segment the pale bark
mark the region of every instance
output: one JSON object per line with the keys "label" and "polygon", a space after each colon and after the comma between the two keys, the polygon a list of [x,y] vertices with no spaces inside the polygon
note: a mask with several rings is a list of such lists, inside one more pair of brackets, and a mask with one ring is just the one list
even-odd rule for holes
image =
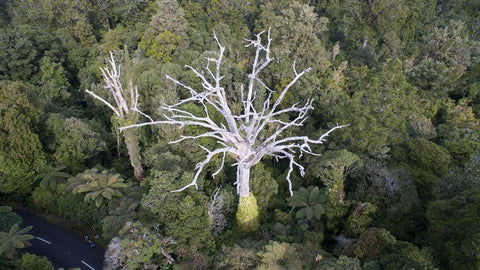
{"label": "pale bark", "polygon": [[[121,66],[116,64],[112,53],[110,53],[109,66],[104,67],[101,71],[105,82],[105,88],[108,89],[114,101],[113,104],[106,99],[99,96],[93,92],[86,89],[85,92],[101,102],[111,109],[114,113],[119,124],[123,125],[133,120],[135,123],[138,118],[139,111],[137,109],[139,95],[136,86],[135,88],[130,80],[130,82],[128,90],[124,89],[120,79],[121,71]],[[124,139],[131,164],[134,170],[134,176],[140,184],[143,179],[143,169],[141,160],[141,156],[137,132],[130,130],[123,133]]]}
{"label": "pale bark", "polygon": [[[311,70],[310,67],[298,73],[293,62],[293,76],[288,84],[278,93],[277,98],[273,99],[273,92],[259,77],[260,72],[269,65],[273,59],[270,55],[270,31],[267,32],[267,42],[262,42],[262,33],[258,34],[255,40],[248,40],[246,47],[252,46],[255,50],[255,55],[252,65],[252,70],[248,77],[246,93],[243,85],[239,90],[243,107],[242,113],[238,115],[233,115],[224,89],[221,85],[221,66],[225,49],[214,34],[219,50],[217,58],[207,58],[208,63],[204,73],[190,66],[186,66],[198,77],[202,84],[203,89],[197,90],[169,76],[166,78],[188,91],[190,96],[172,105],[163,105],[164,120],[156,121],[144,114],[140,113],[148,118],[149,122],[129,125],[120,129],[124,131],[133,128],[147,125],[170,124],[177,125],[181,128],[188,126],[196,126],[204,128],[207,132],[193,136],[183,136],[178,140],[170,143],[176,143],[189,139],[196,139],[207,137],[215,139],[219,146],[212,150],[199,146],[207,152],[206,158],[195,166],[196,172],[192,182],[174,192],[183,190],[191,186],[198,188],[197,181],[206,164],[217,154],[230,154],[236,159],[237,173],[237,193],[242,198],[248,197],[250,193],[249,181],[251,168],[267,155],[279,159],[288,158],[290,163],[286,179],[288,182],[290,194],[293,194],[290,176],[295,167],[299,169],[301,175],[304,176],[304,168],[296,161],[297,155],[301,157],[304,153],[314,154],[311,147],[323,143],[328,135],[335,130],[345,126],[337,125],[323,134],[317,139],[312,139],[305,136],[298,136],[284,137],[285,131],[290,128],[302,126],[308,116],[309,111],[313,109],[313,100],[308,100],[302,107],[297,103],[288,108],[279,109],[282,101],[288,91],[303,75]],[[260,109],[254,106],[257,91],[262,88],[269,94]],[[203,115],[195,115],[180,106],[187,103],[197,103],[203,110]],[[210,116],[213,109],[223,116],[223,121],[215,122]],[[274,126],[273,132],[265,137],[260,138],[260,133],[265,130],[266,126]],[[283,121],[278,118],[283,114],[288,114],[292,120]],[[224,157],[220,166],[217,172],[224,167]]]}
{"label": "pale bark", "polygon": [[239,197],[248,197],[250,193],[249,185],[250,175],[250,168],[248,164],[244,163],[239,163],[237,166],[237,190]]}
{"label": "pale bark", "polygon": [[137,134],[132,133],[134,132],[129,131],[125,131],[124,136],[124,138],[128,153],[131,165],[133,167],[134,171],[134,175],[136,179],[140,182],[142,181],[143,177],[143,169],[141,161],[141,156],[138,138]]}

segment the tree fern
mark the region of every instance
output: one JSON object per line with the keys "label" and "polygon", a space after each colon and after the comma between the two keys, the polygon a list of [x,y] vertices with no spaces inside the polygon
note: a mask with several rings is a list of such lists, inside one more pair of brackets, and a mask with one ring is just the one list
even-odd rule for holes
{"label": "tree fern", "polygon": [[137,214],[136,210],[139,205],[139,202],[133,199],[124,197],[125,198],[120,199],[119,203],[110,205],[109,210],[109,215],[102,219],[102,228],[103,234],[101,235],[107,239],[114,237],[127,221],[135,221]]}
{"label": "tree fern", "polygon": [[68,180],[70,184],[68,188],[71,189],[74,194],[82,193],[86,193],[84,199],[86,201],[94,201],[96,206],[100,207],[104,200],[110,200],[114,197],[122,197],[123,193],[120,189],[128,187],[127,183],[124,183],[124,179],[117,173],[111,171],[105,170],[98,174],[98,169],[94,168],[95,169],[89,169]]}
{"label": "tree fern", "polygon": [[310,221],[315,220],[320,220],[325,211],[324,205],[326,204],[326,198],[324,190],[317,187],[311,186],[307,189],[303,187],[296,191],[295,191],[292,197],[287,199],[288,201],[288,205],[294,208],[298,209],[295,216],[298,219],[303,219],[305,218]]}
{"label": "tree fern", "polygon": [[51,165],[43,169],[39,174],[35,176],[35,180],[41,180],[40,183],[40,187],[44,189],[48,188],[46,187],[50,187],[53,189],[57,188],[56,187],[57,183],[62,182],[72,176],[69,174],[61,171],[66,168],[66,166],[62,166],[52,167]]}
{"label": "tree fern", "polygon": [[12,226],[8,232],[0,232],[0,255],[4,255],[8,259],[12,259],[16,253],[18,248],[19,249],[27,247],[31,245],[27,240],[33,239],[33,235],[25,234],[32,229],[31,225],[20,230],[18,222]]}

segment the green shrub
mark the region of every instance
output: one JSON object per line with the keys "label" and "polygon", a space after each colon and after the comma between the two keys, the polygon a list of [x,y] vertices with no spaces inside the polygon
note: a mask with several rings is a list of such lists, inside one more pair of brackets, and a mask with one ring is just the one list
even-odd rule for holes
{"label": "green shrub", "polygon": [[391,235],[388,231],[384,229],[374,228],[370,228],[363,232],[357,241],[349,246],[346,247],[343,251],[344,254],[350,257],[354,257],[358,258],[362,261],[366,261],[375,260],[390,250],[396,242],[395,237]]}
{"label": "green shrub", "polygon": [[56,209],[56,213],[61,217],[70,219],[75,222],[82,224],[92,224],[95,210],[95,205],[90,202],[88,203],[83,200],[83,194],[73,194],[68,190],[66,188],[65,184],[61,184],[57,186]]}
{"label": "green shrub", "polygon": [[217,263],[217,267],[221,269],[227,269],[236,270],[251,269],[257,265],[259,258],[256,253],[256,249],[253,247],[243,247],[236,244],[231,247],[222,246],[222,252],[218,254],[217,258],[218,262]]}
{"label": "green shrub", "polygon": [[445,147],[449,151],[453,161],[458,166],[462,167],[467,163],[469,159],[475,152],[480,150],[480,142],[475,141],[471,140],[464,139],[460,140],[451,142],[448,142]]}
{"label": "green shrub", "polygon": [[34,205],[40,209],[45,211],[48,212],[55,210],[56,200],[57,198],[55,192],[48,188],[37,187],[31,194]]}
{"label": "green shrub", "polygon": [[283,242],[269,241],[269,244],[265,246],[263,250],[256,254],[260,257],[261,263],[257,269],[261,270],[274,269],[272,270],[291,269],[301,269],[303,264],[303,263],[300,259],[300,255],[297,251],[295,246],[291,244]]}
{"label": "green shrub", "polygon": [[449,199],[433,201],[429,205],[427,211],[427,218],[429,223],[428,236],[435,259],[439,262],[442,267],[453,269],[480,269],[480,228],[480,215],[480,188],[476,187],[470,190],[466,190],[454,197]]}
{"label": "green shrub", "polygon": [[175,242],[174,238],[165,237],[158,233],[155,229],[150,226],[146,226],[139,222],[127,222],[120,232],[121,242],[120,241],[121,249],[119,259],[123,266],[128,269],[158,269],[162,265],[170,265],[174,263],[175,259],[170,255],[172,252],[172,246]]}
{"label": "green shrub", "polygon": [[364,269],[379,269],[387,270],[408,269],[413,269],[434,270],[436,269],[429,254],[423,250],[421,250],[412,244],[408,242],[398,241],[392,249],[392,252],[384,255],[380,257],[377,261],[371,261],[364,264]]}
{"label": "green shrub", "polygon": [[446,174],[450,165],[451,161],[450,155],[446,149],[432,142],[422,138],[418,138],[411,141],[408,145],[409,153],[408,153],[411,163],[418,167],[435,174],[438,176],[442,176]]}
{"label": "green shrub", "polygon": [[323,270],[358,270],[362,269],[361,266],[360,261],[356,258],[352,258],[342,255],[341,254],[338,258],[332,257],[330,257],[323,259],[319,262],[319,266],[314,269]]}
{"label": "green shrub", "polygon": [[0,206],[0,231],[5,231],[9,229],[13,224],[17,223],[21,224],[22,220],[22,219],[19,215],[12,211],[12,208],[8,206]]}
{"label": "green shrub", "polygon": [[308,189],[301,187],[299,190],[295,191],[292,197],[287,199],[289,205],[292,209],[297,209],[295,217],[298,219],[306,219],[309,221],[321,220],[322,216],[325,212],[325,207],[327,200],[324,189],[320,189],[317,187],[310,186]]}
{"label": "green shrub", "polygon": [[351,237],[356,237],[366,230],[374,221],[374,215],[377,211],[377,207],[374,204],[366,202],[367,203],[362,203],[356,206],[355,210],[351,213],[346,222],[344,230],[346,236]]}
{"label": "green shrub", "polygon": [[175,239],[175,243],[172,248],[177,256],[184,260],[194,259],[208,253],[213,242],[211,218],[208,215],[206,206],[208,198],[202,193],[194,189],[188,189],[182,192],[170,192],[178,182],[187,181],[191,181],[193,174],[190,172],[177,171],[170,171],[154,172],[158,177],[148,180],[151,187],[148,193],[142,199],[141,204],[144,209],[155,215],[158,225],[158,229],[163,235]]}
{"label": "green shrub", "polygon": [[47,257],[43,256],[38,256],[33,254],[27,253],[26,253],[22,255],[20,266],[20,270],[53,270],[55,269]]}

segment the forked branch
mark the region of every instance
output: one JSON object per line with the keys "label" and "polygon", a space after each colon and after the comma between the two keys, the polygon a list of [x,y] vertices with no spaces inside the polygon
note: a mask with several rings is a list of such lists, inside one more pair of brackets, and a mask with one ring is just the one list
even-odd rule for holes
{"label": "forked branch", "polygon": [[[121,130],[148,125],[170,124],[182,127],[189,126],[201,127],[204,131],[199,134],[191,136],[184,136],[170,143],[177,143],[187,139],[197,140],[204,137],[214,138],[217,142],[218,148],[212,150],[199,146],[207,152],[206,158],[195,166],[195,175],[191,182],[183,187],[173,191],[178,192],[192,186],[198,188],[197,181],[205,166],[218,154],[224,155],[220,166],[214,175],[223,169],[226,154],[232,155],[237,161],[234,165],[248,170],[257,163],[266,155],[281,159],[285,158],[289,159],[290,164],[286,179],[289,185],[289,190],[292,195],[292,185],[290,176],[294,168],[298,168],[302,177],[305,169],[296,161],[297,155],[301,156],[305,153],[314,154],[311,146],[321,144],[335,130],[345,127],[345,125],[337,125],[321,135],[318,139],[312,139],[306,136],[285,136],[286,130],[290,128],[302,126],[308,117],[310,110],[313,110],[313,100],[307,100],[304,105],[295,104],[287,108],[280,109],[280,105],[286,94],[311,68],[298,72],[294,62],[292,66],[293,76],[290,81],[283,89],[279,90],[277,97],[273,99],[272,90],[264,83],[260,77],[261,72],[272,62],[270,29],[268,30],[266,43],[262,41],[263,32],[256,35],[256,39],[247,41],[246,47],[251,47],[255,50],[251,73],[248,76],[247,86],[241,85],[239,91],[244,109],[239,115],[233,115],[230,105],[226,97],[225,88],[221,86],[221,81],[224,77],[221,73],[221,65],[223,60],[225,48],[214,33],[214,37],[219,49],[216,57],[207,58],[206,72],[201,72],[192,66],[187,66],[201,82],[202,88],[196,89],[170,76],[166,78],[187,91],[191,95],[170,106],[165,105],[161,107],[164,112],[164,120],[154,121],[151,117],[144,115],[150,121],[122,127]],[[260,110],[256,110],[254,106],[256,95],[259,90],[267,91],[268,96],[264,101]],[[194,103],[203,108],[203,115],[199,116],[182,108],[186,103]],[[224,119],[216,121],[209,116],[213,113],[209,110],[219,112]],[[263,139],[259,140],[261,132],[266,131],[266,125],[274,127],[269,135],[262,134]],[[237,180],[237,185],[248,185],[248,181],[241,181]],[[288,114],[287,120],[280,116]]]}

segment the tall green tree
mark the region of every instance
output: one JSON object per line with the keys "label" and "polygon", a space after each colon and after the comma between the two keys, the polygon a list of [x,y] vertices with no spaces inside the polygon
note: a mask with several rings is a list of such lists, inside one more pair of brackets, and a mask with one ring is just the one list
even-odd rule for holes
{"label": "tall green tree", "polygon": [[56,106],[63,101],[67,100],[71,95],[69,90],[70,86],[68,79],[68,75],[62,64],[58,62],[54,62],[49,56],[44,56],[41,61],[40,71],[41,75],[39,83],[40,84],[39,91],[39,95],[43,103],[50,106]]}
{"label": "tall green tree", "polygon": [[99,0],[92,3],[92,8],[97,9],[99,11],[97,16],[102,23],[102,26],[108,30],[116,28],[118,24],[134,24],[138,20],[142,19],[143,15],[142,11],[149,6],[151,1],[143,0],[127,1],[129,0]]}
{"label": "tall green tree", "polygon": [[7,11],[7,1],[1,1],[0,4],[0,25],[2,25],[2,28],[8,25],[9,25],[10,19],[10,17]]}
{"label": "tall green tree", "polygon": [[32,86],[21,82],[14,82],[0,87],[0,120],[0,178],[2,182],[0,186],[0,192],[7,193],[15,192],[25,193],[30,191],[34,180],[32,176],[35,171],[40,171],[45,163],[46,157],[35,129],[36,124],[39,120],[42,113],[41,109],[31,96]]}
{"label": "tall green tree", "polygon": [[361,159],[356,155],[346,150],[341,150],[337,151],[329,151],[320,157],[315,157],[307,170],[325,186],[325,192],[326,197],[324,206],[325,210],[324,210],[327,220],[326,224],[328,229],[335,231],[339,230],[341,226],[342,220],[347,214],[351,206],[352,202],[346,198],[345,183],[347,176],[351,173],[362,169],[363,163]]}
{"label": "tall green tree", "polygon": [[139,47],[146,56],[152,57],[162,62],[170,62],[175,54],[179,54],[180,51],[188,46],[187,30],[188,24],[183,9],[181,8],[176,0],[165,0],[163,1],[157,1],[158,6],[156,14],[152,17],[151,21],[140,42]]}
{"label": "tall green tree", "polygon": [[66,117],[59,113],[51,113],[46,120],[46,127],[44,131],[44,136],[50,137],[42,139],[46,142],[46,148],[51,154],[56,163],[66,165],[71,173],[74,173],[85,169],[89,165],[89,160],[99,158],[97,157],[106,147],[106,143],[102,136],[101,131],[94,127],[92,121],[88,122],[86,120],[73,117]]}
{"label": "tall green tree", "polygon": [[63,2],[44,0],[37,1],[31,0],[20,0],[20,1],[9,2],[9,13],[13,16],[12,20],[17,23],[25,23],[44,27],[47,26],[66,26],[74,24],[78,21],[88,21],[89,16],[92,11],[92,5],[90,1],[83,0],[79,1],[63,1]]}
{"label": "tall green tree", "polygon": [[121,245],[119,259],[122,265],[131,269],[157,269],[163,265],[165,266],[173,264],[175,260],[171,253],[172,253],[171,246],[176,242],[172,238],[161,235],[151,226],[145,225],[140,222],[127,222],[120,233],[121,240],[120,245]]}
{"label": "tall green tree", "polygon": [[220,23],[228,26],[235,36],[244,36],[249,34],[250,19],[251,20],[258,8],[258,0],[251,1],[237,0],[232,1],[210,0],[206,2],[206,13],[208,16],[208,23],[210,30],[214,29],[215,25]]}
{"label": "tall green tree", "polygon": [[142,199],[142,207],[153,214],[153,218],[149,221],[158,224],[158,229],[162,234],[175,240],[171,247],[172,251],[182,260],[185,260],[205,257],[208,253],[209,247],[213,242],[212,227],[212,223],[206,207],[208,197],[199,191],[193,190],[186,190],[185,193],[174,193],[170,192],[174,187],[176,182],[185,183],[189,181],[193,177],[193,173],[179,168],[167,171],[155,171],[153,179],[150,179],[149,183],[151,187],[148,193]]}
{"label": "tall green tree", "polygon": [[323,184],[329,191],[327,193],[332,201],[342,204],[345,198],[344,185],[347,175],[360,169],[363,167],[363,162],[358,156],[346,150],[341,150],[337,151],[329,151],[324,155],[313,160],[308,170],[316,177],[320,179]]}
{"label": "tall green tree", "polygon": [[348,75],[347,90],[336,101],[337,105],[332,108],[321,108],[327,110],[334,110],[336,117],[329,121],[337,122],[341,120],[351,122],[351,126],[334,139],[341,138],[343,145],[348,145],[348,150],[362,157],[368,157],[379,160],[388,160],[395,154],[400,154],[394,152],[394,146],[405,143],[410,135],[415,136],[420,133],[427,133],[424,129],[428,128],[428,125],[420,126],[415,130],[416,125],[419,121],[426,120],[424,114],[428,116],[425,111],[429,106],[422,106],[417,95],[418,89],[409,83],[403,73],[403,64],[400,60],[396,59],[383,64],[377,70],[369,70],[365,67],[357,68],[352,68]]}
{"label": "tall green tree", "polygon": [[331,37],[334,41],[343,41],[350,52],[350,59],[353,65],[367,65],[372,66],[379,60],[385,61],[390,58],[399,57],[414,50],[413,44],[415,40],[417,33],[423,30],[424,24],[428,24],[433,20],[436,4],[435,0],[409,1],[381,0],[365,1],[350,0],[346,1],[328,0],[321,0],[317,2],[318,12],[332,20],[331,27],[332,28]]}
{"label": "tall green tree", "polygon": [[448,95],[456,96],[465,91],[464,85],[460,84],[470,68],[474,67],[480,60],[480,44],[478,39],[472,39],[465,28],[465,23],[461,21],[451,20],[448,25],[442,26],[431,26],[430,31],[423,38],[422,42],[418,45],[421,49],[416,57],[412,66],[407,68],[409,81],[435,98],[444,98]]}
{"label": "tall green tree", "polygon": [[[290,68],[290,61],[293,60],[299,69],[312,68],[312,70],[306,74],[304,80],[300,81],[294,88],[285,98],[282,105],[286,106],[296,103],[292,93],[298,93],[303,100],[307,100],[311,98],[315,97],[317,89],[322,88],[320,78],[324,77],[324,72],[331,64],[332,59],[330,54],[326,50],[326,44],[322,43],[322,38],[328,29],[327,26],[329,20],[325,17],[319,17],[314,11],[314,7],[294,1],[280,1],[279,3],[275,2],[268,2],[261,6],[260,12],[255,23],[255,30],[259,32],[264,29],[271,28],[271,32],[274,39],[271,46],[271,54],[277,61],[264,71],[263,78],[265,81],[274,85],[276,90],[279,90],[290,82],[289,76]],[[259,95],[259,98],[265,98],[267,94],[264,93],[265,96]]]}
{"label": "tall green tree", "polygon": [[0,80],[10,80],[27,81],[33,84],[37,84],[41,81],[41,77],[40,73],[42,64],[42,58],[47,57],[53,62],[62,62],[65,54],[64,50],[60,44],[59,40],[49,32],[44,29],[29,25],[15,25],[0,32]]}
{"label": "tall green tree", "polygon": [[450,20],[462,21],[466,24],[468,31],[472,39],[478,40],[479,29],[476,27],[480,22],[480,15],[476,11],[480,8],[480,4],[476,1],[468,0],[442,0],[438,2],[436,13],[437,15],[438,24],[443,25],[448,24]]}
{"label": "tall green tree", "polygon": [[432,247],[434,256],[441,266],[450,269],[478,269],[480,266],[480,257],[479,240],[480,232],[478,226],[479,218],[478,213],[480,205],[480,190],[478,186],[477,187],[463,191],[451,198],[434,201],[428,205],[427,216],[429,222],[428,235],[429,241]]}

